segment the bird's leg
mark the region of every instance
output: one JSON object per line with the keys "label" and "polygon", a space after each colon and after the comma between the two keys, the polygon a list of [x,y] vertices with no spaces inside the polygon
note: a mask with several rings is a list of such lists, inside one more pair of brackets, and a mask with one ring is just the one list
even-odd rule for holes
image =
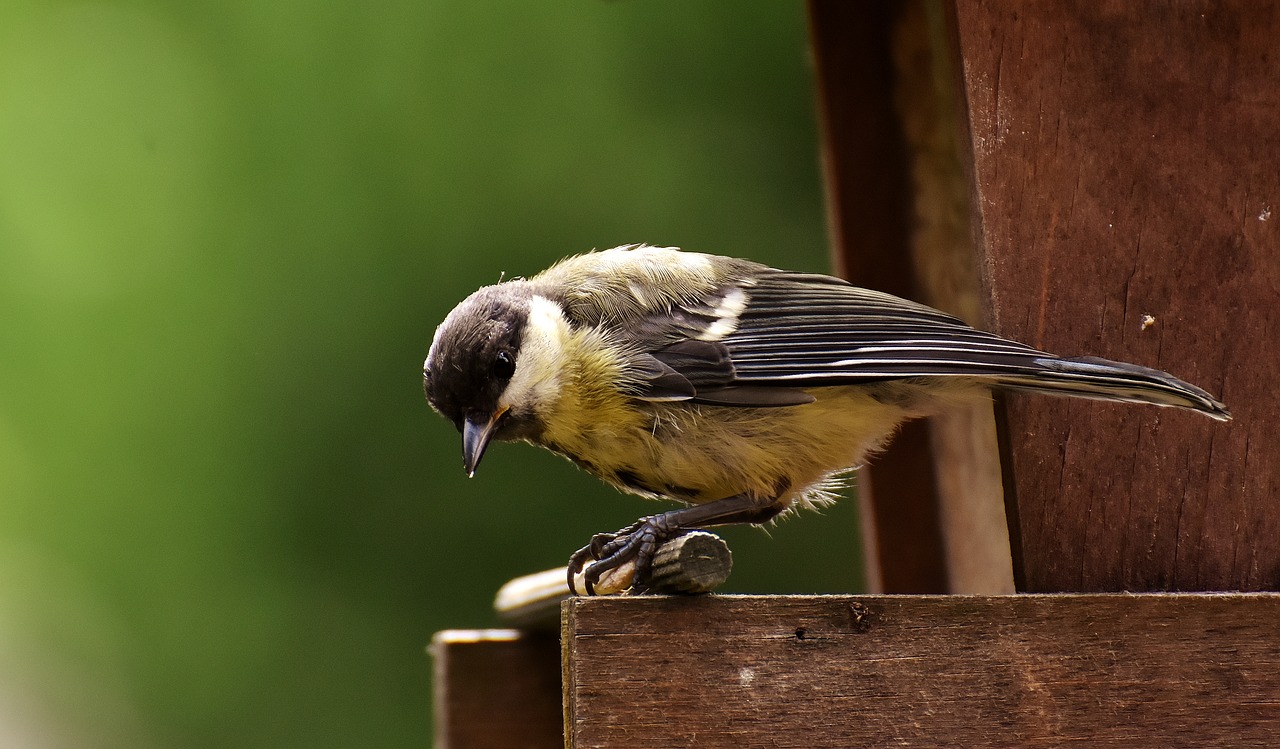
{"label": "bird's leg", "polygon": [[593,596],[595,585],[605,573],[630,561],[634,563],[635,572],[631,589],[633,593],[644,592],[653,558],[661,544],[688,531],[708,526],[742,523],[764,523],[786,508],[773,497],[765,499],[749,494],[741,494],[701,504],[677,509],[642,518],[631,525],[616,532],[596,534],[588,545],[573,554],[568,564],[567,577],[570,590],[577,594],[575,579],[579,573],[583,573],[586,593]]}

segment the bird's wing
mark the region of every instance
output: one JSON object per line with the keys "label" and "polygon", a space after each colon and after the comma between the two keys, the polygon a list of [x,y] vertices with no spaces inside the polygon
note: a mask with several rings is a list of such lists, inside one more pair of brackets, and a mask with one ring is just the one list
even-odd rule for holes
{"label": "bird's wing", "polygon": [[883,293],[858,288],[833,277],[765,269],[744,283],[724,287],[698,301],[649,318],[633,330],[644,351],[641,367],[652,369],[654,387],[639,396],[657,400],[688,400],[725,405],[760,406],[795,405],[813,400],[802,388],[863,383],[903,378],[964,376],[992,378],[1034,376],[1049,354],[975,329],[940,311]]}
{"label": "bird's wing", "polygon": [[887,294],[858,288],[828,276],[780,272],[763,273],[750,290],[750,301],[731,333],[723,338],[739,382],[791,383],[812,386],[901,378],[941,376],[998,376],[1029,373],[1039,369],[1035,362],[1048,354],[973,328],[958,319],[934,309]]}

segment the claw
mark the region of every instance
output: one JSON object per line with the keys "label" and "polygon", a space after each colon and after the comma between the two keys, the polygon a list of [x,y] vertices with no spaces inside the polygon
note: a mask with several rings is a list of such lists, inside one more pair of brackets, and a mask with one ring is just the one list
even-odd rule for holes
{"label": "claw", "polygon": [[[568,588],[575,595],[579,594],[576,585],[576,577],[588,567],[587,560],[600,560],[603,556],[603,549],[621,535],[631,531],[638,525],[638,523],[614,533],[600,533],[593,536],[589,544],[578,550],[571,556],[566,571]],[[587,595],[595,595],[594,587],[600,576],[606,570],[602,570],[593,576],[585,575],[584,580]]]}
{"label": "claw", "polygon": [[634,595],[648,590],[648,579],[653,559],[662,543],[685,531],[662,514],[643,518],[630,526],[616,532],[595,534],[589,544],[580,549],[571,556],[567,569],[567,583],[572,593],[577,594],[576,578],[581,573],[587,595],[596,595],[596,587],[603,575],[629,562],[633,563],[635,570],[630,589]]}

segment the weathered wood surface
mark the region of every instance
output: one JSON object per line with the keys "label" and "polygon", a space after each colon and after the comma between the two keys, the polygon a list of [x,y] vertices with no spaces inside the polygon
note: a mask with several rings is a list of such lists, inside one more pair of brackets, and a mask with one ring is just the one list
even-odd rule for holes
{"label": "weathered wood surface", "polygon": [[1056,353],[1100,355],[1164,369],[1220,395],[1237,417],[1227,425],[1168,410],[1010,394],[1003,408],[1002,444],[1019,588],[1027,591],[1280,589],[1280,401],[1274,393],[1280,365],[1280,3],[1251,0],[1027,3],[962,0],[950,5],[968,115],[967,153],[971,159],[977,231],[994,330]]}
{"label": "weathered wood surface", "polygon": [[436,633],[429,649],[433,659],[435,749],[557,749],[564,746],[559,640],[553,636],[538,636],[514,630],[449,630]]}
{"label": "weathered wood surface", "polygon": [[1096,747],[1273,747],[1280,739],[1280,594],[1132,595],[1089,595],[969,597],[862,596],[858,597],[725,597],[626,599],[574,599],[565,603],[565,705],[570,747],[821,747],[910,746],[1016,747],[1077,745]]}
{"label": "weathered wood surface", "polygon": [[[829,230],[837,273],[860,285],[911,298],[920,298],[910,255],[912,199],[908,157],[894,105],[894,80],[891,44],[898,11],[896,3],[851,3],[840,0],[811,0],[809,7]],[[928,426],[922,422],[906,425],[889,448],[858,475],[858,492],[862,510],[867,582],[876,591],[915,593],[945,592],[949,589]]]}
{"label": "weathered wood surface", "polygon": [[[917,299],[946,311],[980,328],[986,325],[971,223],[970,184],[960,154],[959,95],[947,17],[940,3],[925,0],[901,0],[893,32],[896,110],[908,149],[913,198],[911,252]],[[996,594],[1014,592],[1011,552],[1002,491],[1002,476],[992,404],[984,402],[939,413],[927,423],[933,453],[941,537],[945,554],[949,593]]]}

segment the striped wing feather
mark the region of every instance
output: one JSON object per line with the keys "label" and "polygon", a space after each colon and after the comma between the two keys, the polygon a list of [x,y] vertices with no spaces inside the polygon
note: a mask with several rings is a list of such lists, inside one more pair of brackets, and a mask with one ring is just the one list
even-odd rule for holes
{"label": "striped wing feather", "polygon": [[857,288],[835,278],[773,271],[760,276],[751,291],[750,304],[740,317],[735,331],[724,339],[739,382],[756,384],[773,383],[797,386],[820,386],[912,377],[1030,375],[1040,369],[1036,360],[1048,357],[1044,352],[979,331],[940,311],[878,292]]}
{"label": "striped wing feather", "polygon": [[[666,392],[693,393],[693,401],[736,406],[787,406],[813,401],[803,388],[856,384],[907,378],[966,377],[985,379],[992,385],[1111,400],[1133,401],[1201,410],[1217,420],[1230,418],[1223,404],[1204,391],[1163,372],[1136,365],[1088,357],[1062,358],[976,329],[938,310],[879,292],[859,288],[832,277],[764,269],[746,286],[749,302],[724,329],[727,333],[704,341],[719,301],[710,297],[703,308],[681,307],[675,314],[649,320],[653,331],[663,328],[661,336],[646,334],[652,358],[662,365]],[[672,372],[688,380],[689,388],[670,388]]]}

